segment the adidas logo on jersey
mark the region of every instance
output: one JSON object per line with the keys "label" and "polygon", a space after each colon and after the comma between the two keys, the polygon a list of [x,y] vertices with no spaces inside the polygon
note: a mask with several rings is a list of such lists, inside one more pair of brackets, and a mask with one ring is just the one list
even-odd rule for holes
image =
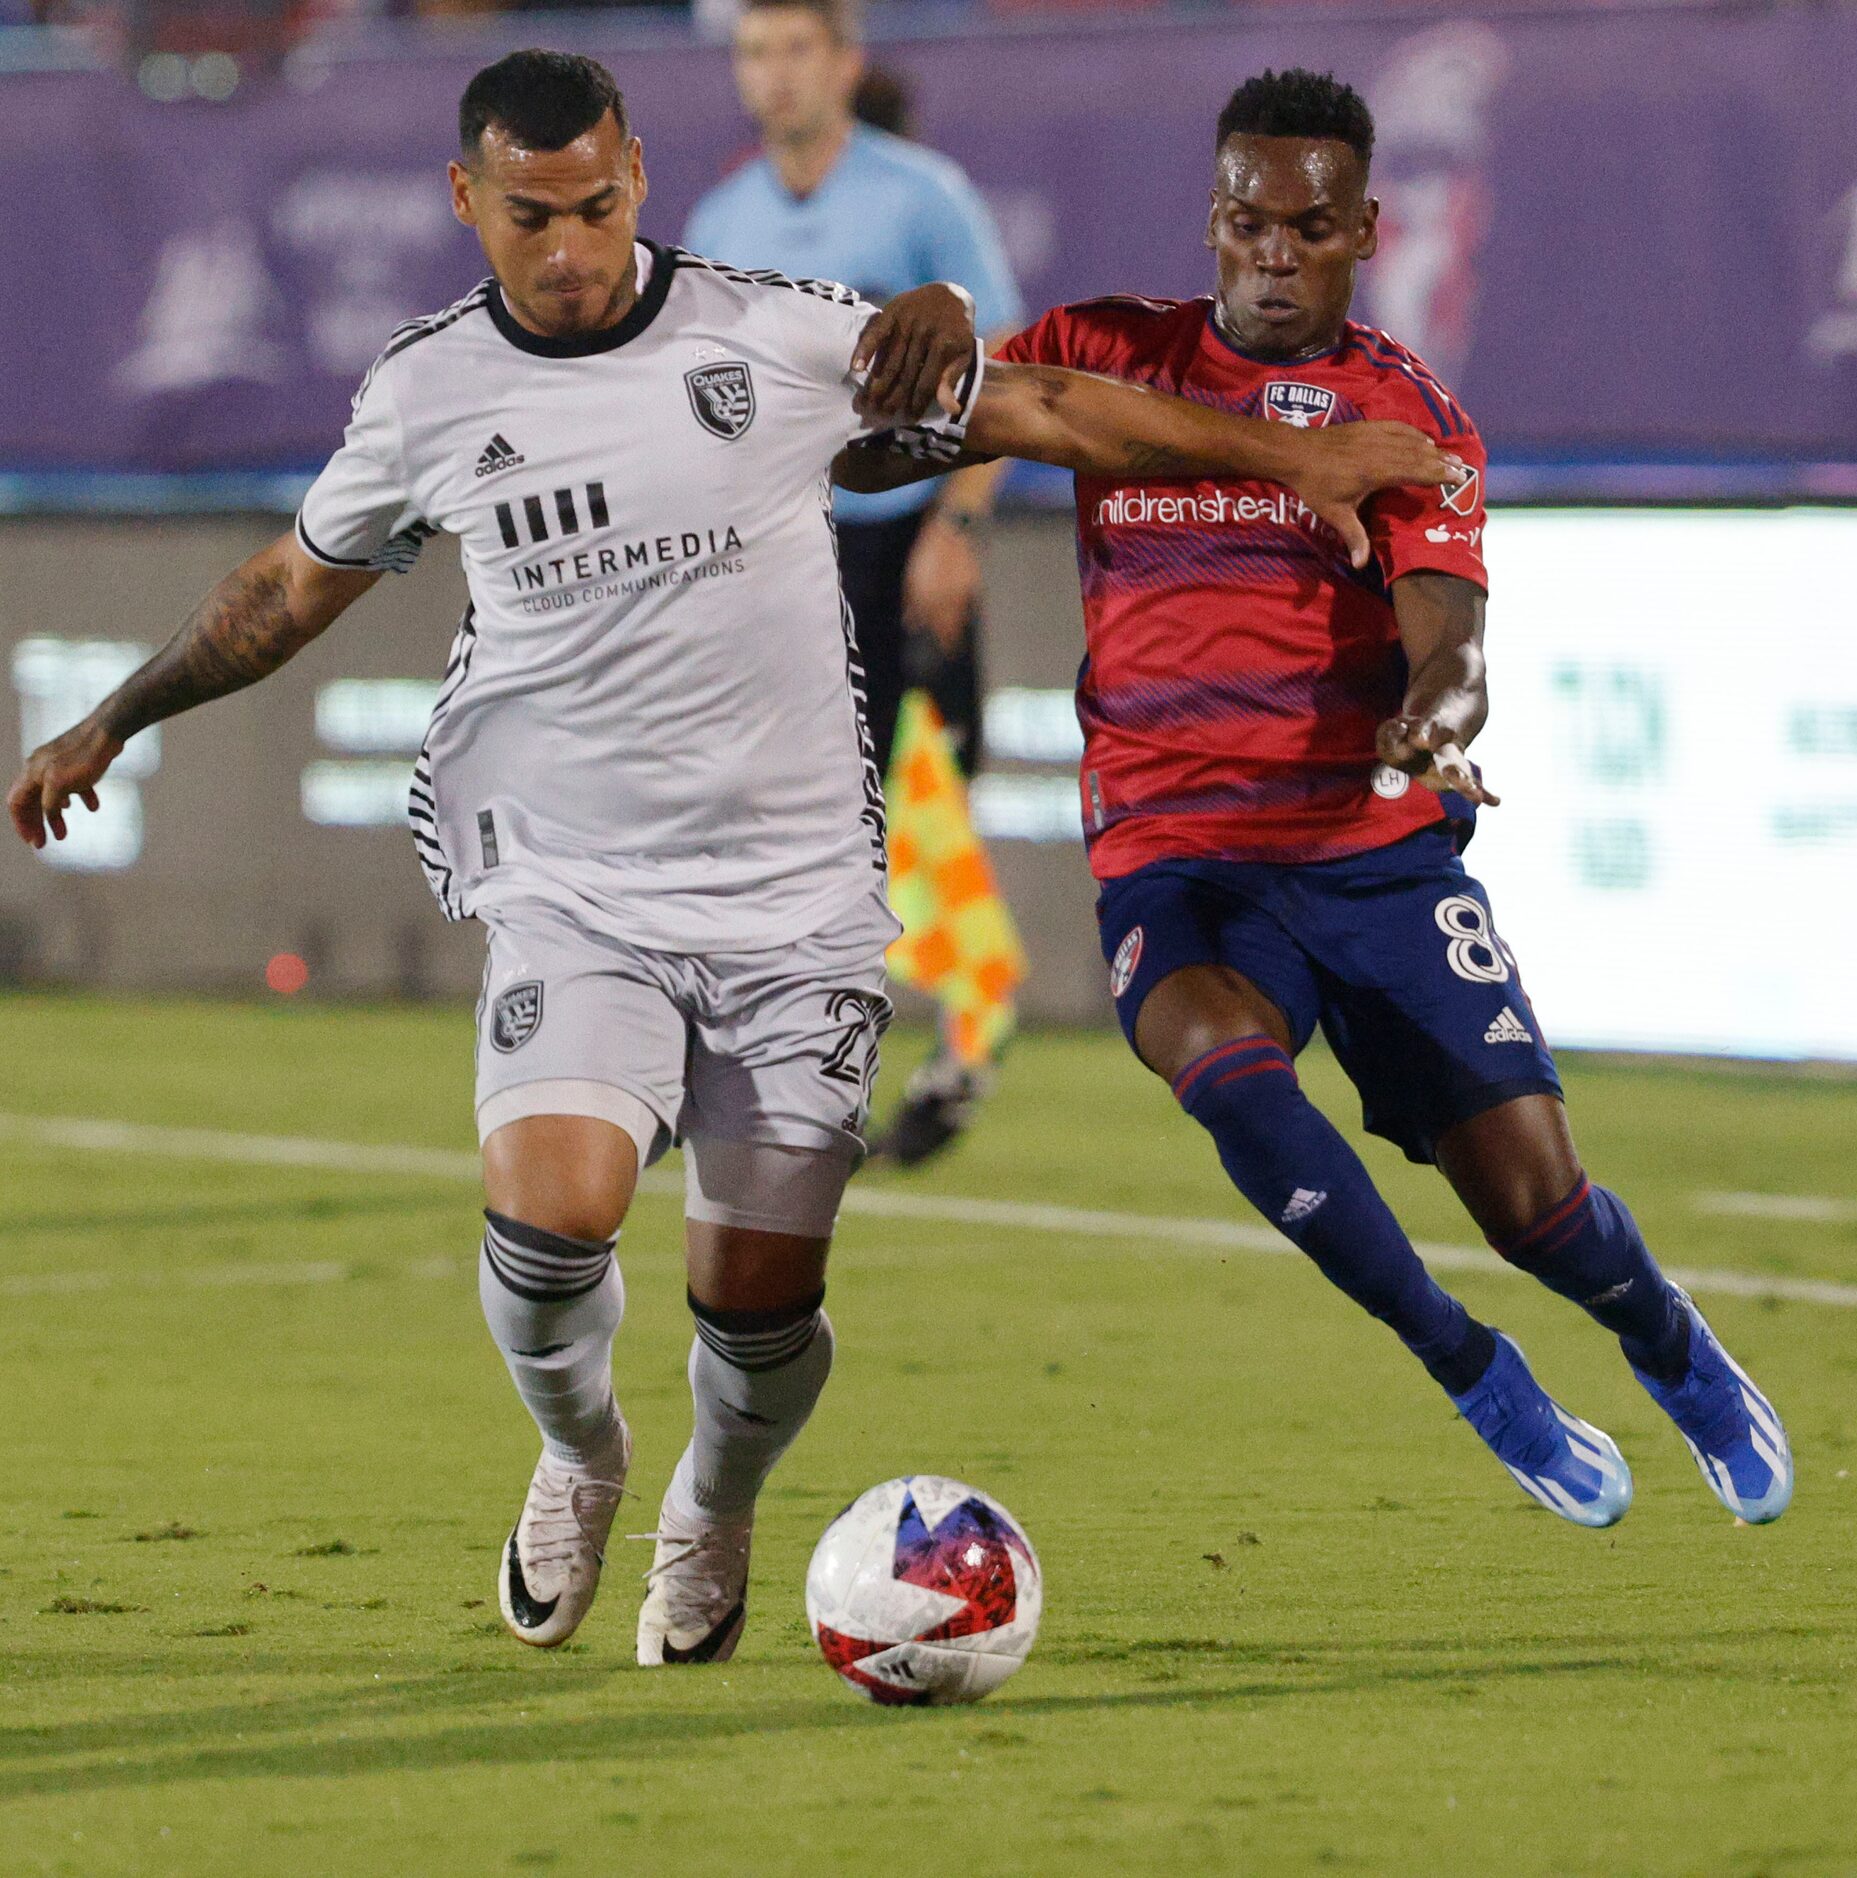
{"label": "adidas logo on jersey", "polygon": [[1531,1033],[1521,1022],[1511,1007],[1505,1005],[1495,1020],[1484,1033],[1484,1042],[1491,1044],[1518,1043],[1530,1043],[1534,1041]]}
{"label": "adidas logo on jersey", "polygon": [[1293,1194],[1288,1204],[1280,1216],[1280,1223],[1286,1226],[1294,1224],[1312,1215],[1329,1197],[1326,1190],[1313,1190],[1297,1188]]}
{"label": "adidas logo on jersey", "polygon": [[494,435],[477,460],[474,473],[479,479],[522,465],[526,459],[511,446],[503,435],[499,433]]}

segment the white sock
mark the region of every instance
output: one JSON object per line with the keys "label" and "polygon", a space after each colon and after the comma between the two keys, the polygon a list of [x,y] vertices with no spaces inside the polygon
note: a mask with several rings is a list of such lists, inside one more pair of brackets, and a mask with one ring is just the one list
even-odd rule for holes
{"label": "white sock", "polygon": [[624,1309],[623,1285],[614,1254],[616,1239],[597,1243],[566,1237],[488,1211],[480,1265],[480,1299],[488,1326],[551,1457],[573,1464],[587,1466],[609,1455],[620,1425],[612,1380],[612,1348]]}
{"label": "white sock", "polygon": [[695,1412],[694,1436],[676,1468],[667,1496],[674,1511],[685,1519],[736,1522],[749,1518],[765,1478],[805,1425],[829,1377],[834,1351],[834,1331],[822,1308],[822,1292],[796,1306],[769,1312],[716,1312],[691,1301],[698,1325],[688,1367]]}

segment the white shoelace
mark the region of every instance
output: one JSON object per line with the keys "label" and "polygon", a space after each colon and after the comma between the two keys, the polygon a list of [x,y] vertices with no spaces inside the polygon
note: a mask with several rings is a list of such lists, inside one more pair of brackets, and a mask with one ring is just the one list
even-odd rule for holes
{"label": "white shoelace", "polygon": [[578,1475],[556,1464],[543,1469],[541,1491],[533,1490],[525,1521],[525,1564],[531,1567],[572,1565],[583,1550],[590,1547],[596,1559],[603,1563],[604,1541],[595,1537],[602,1511],[608,1528],[620,1501],[627,1491],[619,1481]]}
{"label": "white shoelace", "polygon": [[725,1528],[714,1528],[702,1533],[657,1532],[626,1534],[630,1541],[647,1541],[676,1548],[664,1557],[655,1559],[642,1576],[653,1594],[662,1588],[669,1625],[678,1631],[711,1627],[738,1600],[742,1588],[733,1575],[748,1559],[748,1542]]}

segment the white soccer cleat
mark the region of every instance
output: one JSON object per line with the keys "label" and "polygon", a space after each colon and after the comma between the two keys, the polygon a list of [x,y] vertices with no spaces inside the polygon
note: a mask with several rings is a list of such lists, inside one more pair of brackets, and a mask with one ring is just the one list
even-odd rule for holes
{"label": "white soccer cleat", "polygon": [[675,1514],[666,1500],[655,1533],[636,1536],[656,1540],[655,1560],[646,1575],[648,1591],[640,1612],[637,1636],[637,1663],[647,1667],[727,1661],[734,1653],[745,1621],[745,1603],[753,1519],[733,1523],[685,1520]]}
{"label": "white soccer cleat", "polygon": [[504,1548],[498,1572],[499,1605],[507,1627],[523,1643],[548,1648],[568,1641],[591,1608],[597,1592],[607,1542],[631,1458],[631,1436],[622,1418],[615,1447],[596,1467],[580,1467],[554,1459],[545,1452],[536,1466],[521,1515]]}

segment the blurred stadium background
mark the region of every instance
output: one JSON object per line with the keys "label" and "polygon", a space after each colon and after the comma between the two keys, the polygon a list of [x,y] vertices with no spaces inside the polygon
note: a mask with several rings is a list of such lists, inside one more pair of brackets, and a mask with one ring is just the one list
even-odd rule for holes
{"label": "blurred stadium background", "polygon": [[[1381,124],[1375,173],[1390,232],[1355,310],[1413,345],[1458,389],[1491,444],[1494,722],[1478,752],[1507,797],[1475,851],[1551,1035],[1571,1045],[1857,1059],[1857,988],[1843,940],[1857,905],[1857,635],[1842,578],[1857,552],[1857,8],[1836,5],[1299,5],[877,4],[867,14],[873,52],[914,90],[919,135],[962,161],[994,209],[1031,308],[1112,289],[1191,294],[1209,278],[1200,236],[1213,116],[1235,78],[1272,63],[1329,66],[1365,88]],[[209,580],[274,531],[339,433],[354,384],[395,322],[455,298],[482,270],[440,187],[463,79],[505,49],[542,39],[600,55],[630,94],[653,180],[644,232],[676,240],[693,200],[754,147],[727,69],[727,8],[489,8],[468,0],[312,0],[303,4],[0,0],[0,153],[15,261],[0,281],[0,667],[0,743],[24,749],[73,719],[164,635]],[[405,776],[462,597],[456,570],[436,551],[258,693],[143,735],[66,848],[0,861],[0,973],[6,980],[258,992],[273,958],[302,958],[312,995],[450,995],[475,985],[477,940],[435,919],[401,823]],[[987,764],[973,801],[1034,960],[1025,1003],[1033,1019],[1100,1023],[1107,1015],[1076,817],[1069,682],[1080,649],[1064,478],[1015,473],[989,553]]]}

